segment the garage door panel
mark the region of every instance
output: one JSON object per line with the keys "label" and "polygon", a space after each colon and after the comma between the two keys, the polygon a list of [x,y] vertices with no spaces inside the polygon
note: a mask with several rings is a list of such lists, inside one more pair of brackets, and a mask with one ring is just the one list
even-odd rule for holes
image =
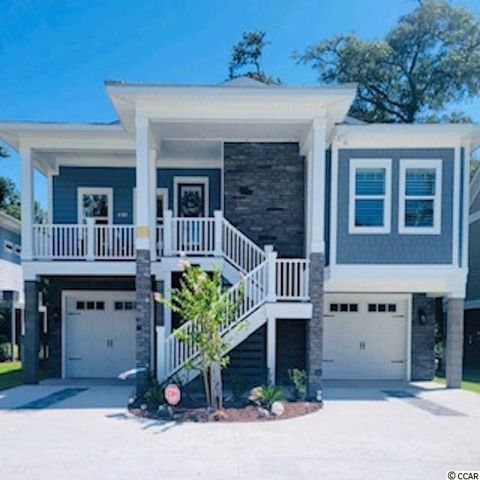
{"label": "garage door panel", "polygon": [[323,371],[325,379],[344,379],[348,380],[363,379],[393,380],[406,378],[406,364],[407,302],[405,297],[394,296],[349,294],[349,295],[327,294],[325,298],[324,339],[324,360]]}
{"label": "garage door panel", "polygon": [[[70,294],[66,300],[65,351],[65,373],[67,377],[86,378],[115,378],[121,372],[131,368],[135,365],[135,325],[134,294],[130,292],[86,292],[78,294]],[[114,308],[120,299],[122,305],[129,304],[128,310]]]}

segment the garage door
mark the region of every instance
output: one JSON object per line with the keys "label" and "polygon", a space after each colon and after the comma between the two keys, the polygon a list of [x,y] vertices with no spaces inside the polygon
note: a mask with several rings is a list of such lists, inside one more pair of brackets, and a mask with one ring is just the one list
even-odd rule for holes
{"label": "garage door", "polygon": [[356,379],[403,380],[407,375],[407,317],[408,297],[391,295],[327,294],[325,298],[323,370],[324,379]]}
{"label": "garage door", "polygon": [[65,376],[72,378],[115,378],[120,373],[135,366],[135,295],[131,292],[84,292],[66,295],[65,351]]}

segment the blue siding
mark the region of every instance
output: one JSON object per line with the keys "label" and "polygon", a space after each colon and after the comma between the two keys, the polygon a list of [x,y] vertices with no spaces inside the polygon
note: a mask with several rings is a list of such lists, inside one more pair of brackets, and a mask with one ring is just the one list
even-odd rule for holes
{"label": "blue siding", "polygon": [[464,220],[463,215],[464,199],[463,201],[464,193],[464,181],[466,172],[465,165],[465,153],[464,148],[461,148],[461,160],[460,183],[460,199],[459,209],[460,213],[459,218],[459,233],[458,256],[458,262],[460,267],[462,267],[463,239],[463,224]]}
{"label": "blue siding", "polygon": [[15,263],[20,264],[20,255],[16,254],[14,248],[13,252],[8,252],[5,248],[5,241],[10,241],[14,245],[21,245],[21,239],[20,235],[0,226],[0,259],[6,260]]}
{"label": "blue siding", "polygon": [[[453,184],[454,162],[454,149],[339,149],[338,210],[337,241],[337,262],[345,264],[407,264],[411,263],[440,264],[449,264],[452,260],[452,241]],[[443,159],[442,186],[442,208],[441,235],[415,235],[398,233],[399,167],[400,159]],[[351,158],[392,158],[392,207],[391,234],[348,234],[349,197],[349,164]]]}
{"label": "blue siding", "polygon": [[[59,175],[53,177],[53,223],[77,223],[77,188],[82,187],[100,187],[113,189],[113,222],[119,224],[133,224],[133,190],[135,186],[135,168],[127,167],[60,167]],[[213,215],[213,211],[220,208],[221,188],[221,169],[179,169],[167,168],[158,170],[158,187],[169,187],[169,206],[173,208],[173,176],[207,176],[209,180],[210,199],[209,197],[210,214]]]}

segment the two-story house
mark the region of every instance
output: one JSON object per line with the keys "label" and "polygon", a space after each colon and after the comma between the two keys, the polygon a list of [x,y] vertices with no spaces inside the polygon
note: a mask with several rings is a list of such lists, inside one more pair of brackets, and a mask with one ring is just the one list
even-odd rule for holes
{"label": "two-story house", "polygon": [[465,367],[471,369],[476,369],[480,368],[480,170],[477,171],[471,183],[470,197],[469,236],[469,270],[465,308],[465,334],[464,353]]}
{"label": "two-story house", "polygon": [[[36,123],[1,123],[0,136],[20,153],[22,169],[22,257],[26,294],[24,367],[26,382],[38,381],[38,288],[42,281],[48,307],[50,370],[60,378],[112,377],[135,364],[152,369],[160,380],[183,373],[186,362],[198,353],[172,335],[180,320],[151,299],[154,291],[168,295],[181,276],[180,254],[207,270],[220,265],[232,298],[240,298],[238,312],[221,331],[231,343],[231,373],[257,382],[266,372],[278,383],[285,380],[289,367],[306,367],[312,395],[325,379],[361,379],[402,380],[431,379],[434,373],[434,300],[441,296],[448,300],[448,349],[446,357],[448,386],[459,387],[462,374],[463,307],[467,273],[468,235],[468,158],[478,128],[472,125],[396,125],[352,123],[346,117],[357,90],[354,85],[302,87],[270,86],[244,78],[216,85],[167,85],[106,82],[106,90],[120,120],[112,124]],[[33,224],[33,173],[36,168],[48,178],[49,222],[43,226]],[[195,328],[189,321],[180,328]]]}
{"label": "two-story house", "polygon": [[12,359],[18,355],[19,351],[21,328],[21,310],[23,307],[23,275],[21,265],[21,225],[19,221],[11,216],[0,210],[0,313],[4,321],[0,325],[0,343],[8,340],[11,344]]}

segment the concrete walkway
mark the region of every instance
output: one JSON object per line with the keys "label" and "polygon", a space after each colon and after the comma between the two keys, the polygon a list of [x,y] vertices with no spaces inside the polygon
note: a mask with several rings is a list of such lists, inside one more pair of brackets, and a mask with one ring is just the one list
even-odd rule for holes
{"label": "concrete walkway", "polygon": [[[137,419],[129,414],[124,407],[133,387],[125,386],[90,384],[50,384],[38,386],[23,386],[0,393],[0,463],[1,477],[9,480],[130,479],[244,479],[251,478],[274,479],[444,479],[447,471],[455,469],[480,470],[480,396],[469,392],[446,390],[437,384],[332,386],[325,390],[325,408],[320,412],[296,419],[256,424],[176,424]],[[18,408],[33,404],[33,409]]]}

